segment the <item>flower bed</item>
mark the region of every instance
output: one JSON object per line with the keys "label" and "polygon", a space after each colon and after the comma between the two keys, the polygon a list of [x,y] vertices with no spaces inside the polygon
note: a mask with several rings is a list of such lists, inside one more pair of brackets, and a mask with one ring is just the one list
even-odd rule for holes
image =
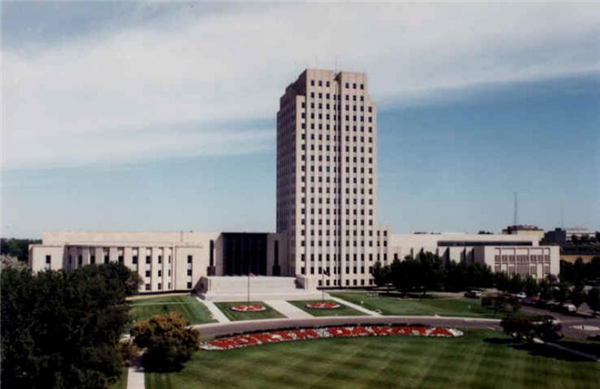
{"label": "flower bed", "polygon": [[409,326],[392,326],[383,325],[379,326],[354,326],[332,327],[298,329],[262,332],[222,338],[201,343],[201,349],[211,351],[228,350],[271,343],[275,343],[309,339],[337,338],[354,337],[381,336],[417,336],[450,338],[463,336],[463,332],[459,330],[451,328],[419,326],[415,325]]}
{"label": "flower bed", "polygon": [[335,303],[319,302],[315,302],[311,303],[307,303],[306,306],[307,308],[316,309],[336,309],[340,308],[340,304]]}
{"label": "flower bed", "polygon": [[240,305],[232,306],[230,309],[234,311],[241,312],[261,312],[266,310],[266,307],[262,305]]}

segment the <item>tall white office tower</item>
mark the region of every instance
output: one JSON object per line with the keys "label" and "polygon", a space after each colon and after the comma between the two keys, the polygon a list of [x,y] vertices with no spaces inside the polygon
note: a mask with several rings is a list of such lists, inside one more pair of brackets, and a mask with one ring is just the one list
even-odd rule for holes
{"label": "tall white office tower", "polygon": [[287,273],[305,277],[312,284],[327,287],[340,287],[365,286],[374,284],[369,271],[378,259],[383,265],[388,263],[387,253],[388,229],[378,226],[376,219],[377,201],[377,122],[376,107],[369,96],[366,73],[342,72],[336,73],[329,70],[306,69],[286,90],[280,101],[280,108],[277,115],[277,232],[287,235],[288,250]]}

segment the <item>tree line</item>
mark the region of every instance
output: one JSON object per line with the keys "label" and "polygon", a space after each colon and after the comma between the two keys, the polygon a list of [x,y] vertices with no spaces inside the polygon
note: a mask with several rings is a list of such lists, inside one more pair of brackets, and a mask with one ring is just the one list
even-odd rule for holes
{"label": "tree line", "polygon": [[28,249],[30,244],[41,243],[41,240],[22,239],[10,238],[0,238],[0,255],[15,257],[20,261],[25,262],[28,260]]}
{"label": "tree line", "polygon": [[594,287],[586,292],[583,280],[597,279],[600,265],[600,261],[595,260],[588,264],[578,261],[574,264],[561,261],[561,279],[551,276],[537,281],[532,276],[509,275],[504,272],[494,273],[488,265],[477,263],[469,263],[450,261],[445,262],[438,256],[430,252],[423,252],[416,259],[408,255],[403,261],[395,260],[389,265],[384,266],[378,261],[371,270],[376,286],[391,286],[403,293],[421,293],[425,294],[429,291],[450,291],[454,292],[463,290],[489,288],[495,287],[499,291],[514,294],[524,293],[529,298],[535,297],[544,300],[555,300],[560,303],[571,302],[577,308],[586,301],[593,311],[600,311],[600,288]]}
{"label": "tree line", "polygon": [[398,290],[404,293],[415,292],[427,293],[429,291],[457,291],[474,288],[486,288],[494,286],[495,276],[488,265],[477,263],[469,263],[449,261],[445,264],[438,256],[430,252],[423,252],[416,258],[408,256],[402,261],[396,259],[389,265],[383,265],[377,261],[371,270],[376,286],[392,285]]}

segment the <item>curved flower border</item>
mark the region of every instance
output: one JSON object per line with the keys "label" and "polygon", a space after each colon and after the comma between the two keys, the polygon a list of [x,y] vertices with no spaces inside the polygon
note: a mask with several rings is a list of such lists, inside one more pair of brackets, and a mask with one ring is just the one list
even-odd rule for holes
{"label": "curved flower border", "polygon": [[262,305],[240,305],[232,306],[230,309],[237,312],[259,312],[266,311],[266,307]]}
{"label": "curved flower border", "polygon": [[341,307],[340,304],[334,303],[318,302],[314,302],[312,303],[308,303],[307,302],[306,307],[312,309],[337,309]]}
{"label": "curved flower border", "polygon": [[200,349],[211,351],[229,350],[266,344],[311,339],[338,338],[375,336],[411,336],[434,337],[449,338],[460,337],[464,335],[462,331],[451,328],[419,326],[415,325],[409,326],[389,326],[383,325],[379,326],[347,326],[298,329],[262,332],[222,338],[201,343]]}

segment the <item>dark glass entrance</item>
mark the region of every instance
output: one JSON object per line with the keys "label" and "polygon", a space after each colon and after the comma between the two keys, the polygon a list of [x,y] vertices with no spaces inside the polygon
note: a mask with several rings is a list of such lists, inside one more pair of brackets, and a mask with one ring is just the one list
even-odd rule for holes
{"label": "dark glass entrance", "polygon": [[256,275],[267,275],[267,233],[223,233],[223,251],[224,275],[247,275],[249,271]]}

